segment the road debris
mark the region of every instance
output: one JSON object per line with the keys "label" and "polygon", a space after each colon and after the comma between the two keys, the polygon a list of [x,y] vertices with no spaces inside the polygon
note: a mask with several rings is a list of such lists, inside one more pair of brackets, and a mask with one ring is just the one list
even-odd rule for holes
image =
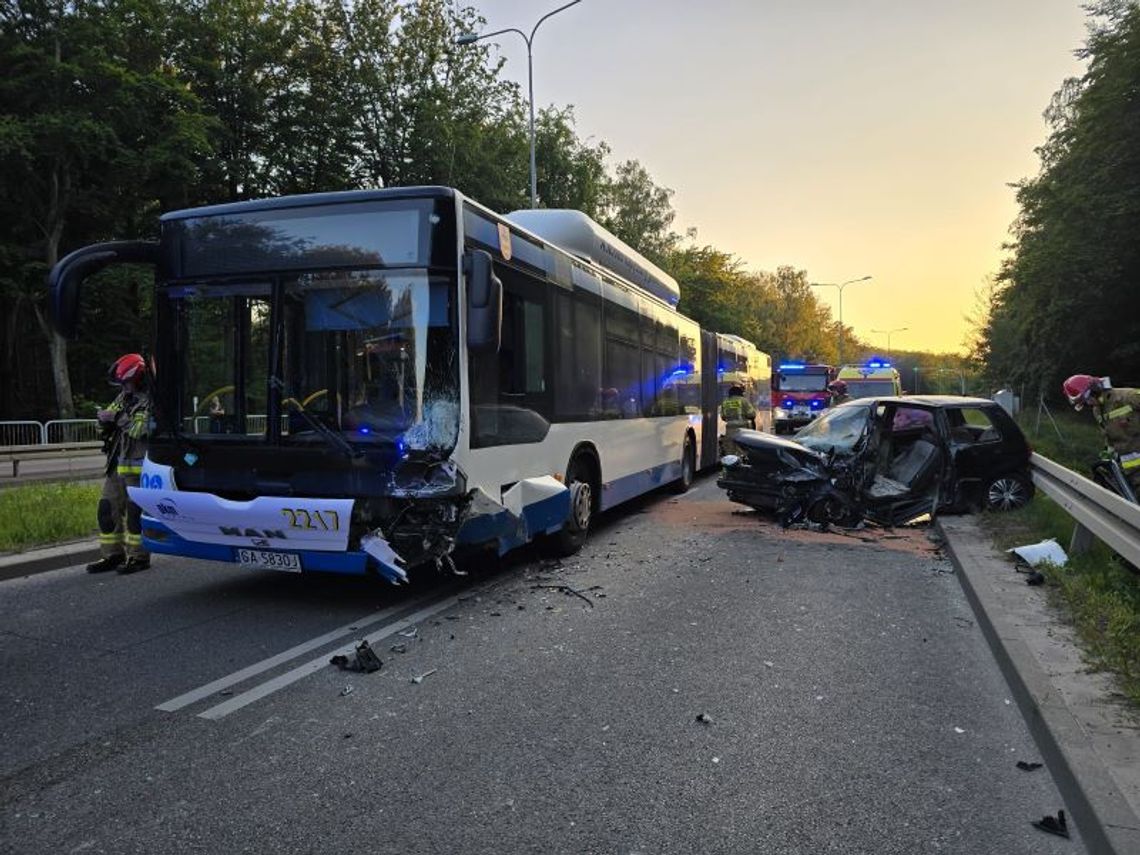
{"label": "road debris", "polygon": [[549,589],[560,590],[566,593],[576,596],[586,602],[592,609],[595,604],[582,592],[566,584],[537,584],[532,586],[532,589]]}
{"label": "road debris", "polygon": [[953,727],[955,733],[960,734],[964,734],[965,730],[957,726]]}
{"label": "road debris", "polygon": [[1042,768],[1043,764],[1039,762],[1018,761],[1016,764],[1017,768],[1027,772],[1036,770]]}
{"label": "road debris", "polygon": [[417,676],[413,676],[410,681],[414,684],[421,684],[425,678],[432,675],[436,673],[438,669],[432,669],[422,674]]}
{"label": "road debris", "polygon": [[1062,547],[1053,539],[1047,539],[1037,543],[1019,547],[1014,547],[1005,551],[1019,557],[1032,567],[1036,567],[1043,563],[1049,563],[1059,566],[1065,565],[1068,559],[1067,555]]}
{"label": "road debris", "polygon": [[372,649],[366,639],[358,644],[351,659],[344,655],[335,655],[329,660],[331,664],[342,670],[365,673],[372,673],[381,669],[383,663]]}
{"label": "road debris", "polygon": [[408,628],[397,633],[399,636],[407,638],[416,638],[418,635],[418,626],[412,626]]}
{"label": "road debris", "polygon": [[394,653],[403,654],[407,652],[407,643],[398,643],[390,646],[390,651]]}
{"label": "road debris", "polygon": [[341,690],[339,694],[342,698],[353,693],[354,687],[350,684],[344,686]]}
{"label": "road debris", "polygon": [[713,718],[707,714],[703,712],[696,715],[696,722],[707,725],[711,725],[713,722]]}
{"label": "road debris", "polygon": [[1056,819],[1051,815],[1045,815],[1040,821],[1032,821],[1031,824],[1042,831],[1062,837],[1066,838],[1070,837],[1067,827],[1067,823],[1064,810],[1059,810]]}

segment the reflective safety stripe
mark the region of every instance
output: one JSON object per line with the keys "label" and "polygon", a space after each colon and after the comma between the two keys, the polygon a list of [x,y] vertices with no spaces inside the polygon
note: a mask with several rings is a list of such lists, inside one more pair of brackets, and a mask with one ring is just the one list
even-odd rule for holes
{"label": "reflective safety stripe", "polygon": [[1135,452],[1126,455],[1122,455],[1121,460],[1122,468],[1128,470],[1140,467],[1140,452]]}
{"label": "reflective safety stripe", "polygon": [[128,533],[125,536],[125,543],[129,546],[136,546],[141,545],[142,541],[141,535]]}
{"label": "reflective safety stripe", "polygon": [[119,464],[117,467],[117,473],[120,475],[137,474],[141,474],[143,466],[139,465]]}
{"label": "reflective safety stripe", "polygon": [[1133,407],[1130,405],[1124,405],[1106,413],[1106,418],[1111,419],[1121,419],[1126,417],[1133,413]]}
{"label": "reflective safety stripe", "polygon": [[99,543],[104,544],[112,545],[120,543],[123,541],[123,535],[120,533],[100,533],[98,536]]}

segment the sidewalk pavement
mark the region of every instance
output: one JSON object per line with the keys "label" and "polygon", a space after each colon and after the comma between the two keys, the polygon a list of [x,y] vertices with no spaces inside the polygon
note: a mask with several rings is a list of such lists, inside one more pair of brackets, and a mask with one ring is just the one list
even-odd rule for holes
{"label": "sidewalk pavement", "polygon": [[1107,675],[1088,671],[1070,628],[1047,603],[1044,589],[1030,586],[971,516],[942,517],[937,522],[978,620],[1058,787],[1090,853],[1140,854],[1140,724]]}

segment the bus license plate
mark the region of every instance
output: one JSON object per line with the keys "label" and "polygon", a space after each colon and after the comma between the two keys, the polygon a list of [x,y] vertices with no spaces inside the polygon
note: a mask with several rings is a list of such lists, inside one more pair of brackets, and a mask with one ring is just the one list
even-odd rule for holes
{"label": "bus license plate", "polygon": [[288,572],[301,572],[302,569],[298,554],[248,549],[237,549],[237,562],[244,566],[251,566]]}

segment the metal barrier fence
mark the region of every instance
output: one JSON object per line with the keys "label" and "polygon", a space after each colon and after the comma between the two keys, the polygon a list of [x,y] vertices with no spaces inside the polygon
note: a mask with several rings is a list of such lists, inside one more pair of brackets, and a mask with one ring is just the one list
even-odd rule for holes
{"label": "metal barrier fence", "polygon": [[45,442],[48,444],[98,441],[100,437],[100,429],[98,421],[94,419],[49,420],[44,426]]}
{"label": "metal barrier fence", "polygon": [[46,443],[46,436],[43,424],[37,421],[0,421],[0,446],[31,445]]}
{"label": "metal barrier fence", "polygon": [[1074,554],[1087,550],[1094,535],[1132,565],[1140,568],[1140,508],[1092,481],[1034,452],[1031,461],[1031,473],[1036,486],[1068,512],[1076,522],[1069,550]]}

